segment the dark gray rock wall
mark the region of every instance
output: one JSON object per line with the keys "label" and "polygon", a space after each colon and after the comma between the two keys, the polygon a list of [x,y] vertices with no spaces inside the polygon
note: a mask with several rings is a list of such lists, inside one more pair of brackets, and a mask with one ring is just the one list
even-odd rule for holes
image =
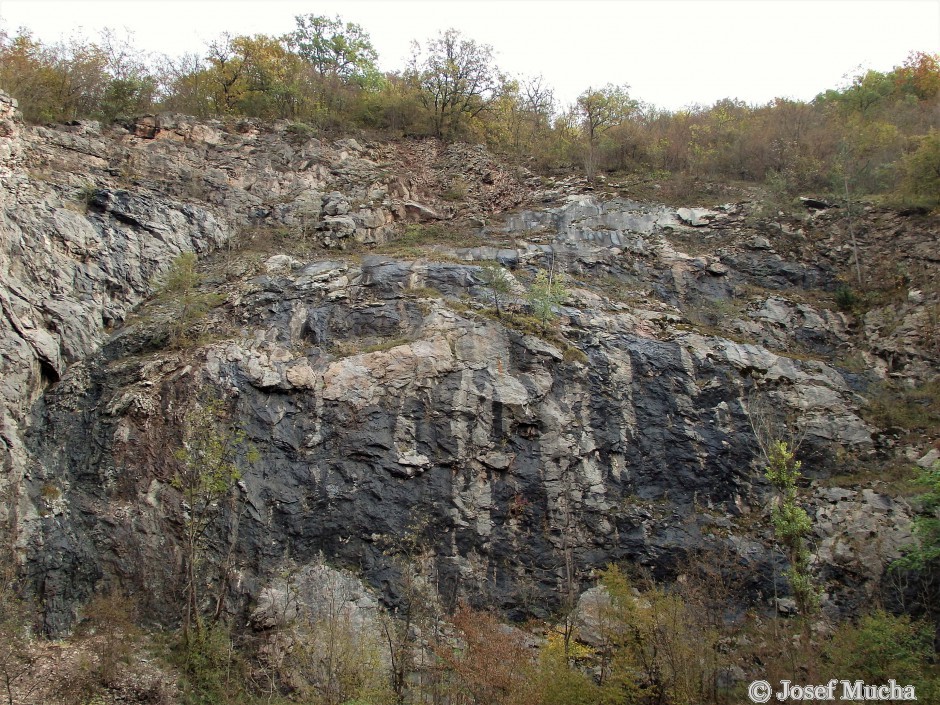
{"label": "dark gray rock wall", "polygon": [[[464,598],[494,605],[520,616],[558,608],[569,587],[587,587],[592,571],[622,559],[645,565],[660,575],[670,575],[684,554],[714,542],[702,530],[713,517],[760,509],[760,481],[755,486],[755,446],[743,400],[759,374],[792,405],[800,393],[815,399],[820,430],[833,413],[842,413],[853,444],[868,443],[865,428],[845,404],[850,396],[837,377],[757,348],[689,334],[652,337],[630,315],[596,312],[564,330],[588,358],[568,363],[558,346],[472,313],[455,313],[444,300],[413,297],[403,282],[453,291],[475,282],[476,268],[462,265],[418,265],[373,257],[359,266],[336,261],[257,278],[242,296],[235,317],[247,323],[235,337],[180,356],[163,353],[138,354],[133,333],[117,337],[49,392],[33,450],[45,471],[42,482],[69,489],[63,511],[41,517],[42,541],[34,545],[34,580],[46,596],[51,630],[69,623],[68,605],[78,604],[101,579],[154,597],[153,611],[172,621],[178,514],[167,450],[181,443],[180,418],[197,390],[226,396],[234,420],[260,451],[261,461],[243,468],[232,609],[244,609],[287,556],[301,564],[325,560],[355,570],[394,603],[399,588],[397,555],[425,562],[446,602]],[[336,351],[337,346],[389,339],[391,347],[370,352]],[[218,528],[221,542],[234,520],[231,516]]]}

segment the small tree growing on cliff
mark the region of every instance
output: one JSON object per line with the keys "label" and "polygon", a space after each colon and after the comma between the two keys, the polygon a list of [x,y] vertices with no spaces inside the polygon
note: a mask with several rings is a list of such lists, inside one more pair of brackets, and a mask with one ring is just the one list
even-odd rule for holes
{"label": "small tree growing on cliff", "polygon": [[776,538],[782,546],[789,562],[788,577],[798,610],[804,616],[814,610],[818,604],[819,594],[812,580],[809,567],[810,554],[805,542],[813,527],[806,511],[797,504],[797,481],[800,476],[801,462],[795,459],[794,453],[784,441],[773,441],[767,449],[768,460],[765,475],[779,494],[777,502],[772,508],[771,518]]}
{"label": "small tree growing on cliff", "polygon": [[168,325],[169,342],[175,346],[182,346],[189,340],[192,330],[199,321],[204,318],[209,310],[219,304],[223,300],[218,294],[201,292],[197,289],[202,281],[202,277],[196,268],[198,260],[195,253],[188,252],[180,255],[174,260],[164,279],[160,294],[163,298],[171,301],[178,307]]}
{"label": "small tree growing on cliff", "polygon": [[500,301],[511,292],[512,284],[510,276],[505,269],[495,262],[487,262],[480,268],[480,277],[483,284],[490,290],[497,317],[501,319]]}
{"label": "small tree growing on cliff", "polygon": [[[258,453],[246,440],[246,434],[240,429],[222,426],[224,411],[221,401],[213,400],[185,415],[184,444],[173,454],[179,465],[171,485],[181,493],[184,514],[183,569],[185,606],[184,619],[184,637],[186,644],[190,644],[192,632],[201,638],[204,627],[201,608],[203,596],[201,587],[206,556],[212,544],[210,530],[222,514],[222,503],[227,498],[235,501],[234,492],[241,475],[236,462],[241,455],[250,463],[257,461]],[[225,575],[223,574],[217,594],[214,615],[216,619],[220,616],[224,597]],[[228,538],[230,547],[235,538],[234,534]]]}
{"label": "small tree growing on cliff", "polygon": [[[918,469],[918,480],[926,491],[916,497],[915,505],[918,509],[914,519],[914,543],[907,547],[906,555],[891,564],[896,578],[903,578],[905,582],[911,579],[917,588],[913,593],[916,597],[916,605],[937,621],[940,614],[940,589],[937,578],[940,574],[940,460],[927,469]],[[904,600],[906,590],[901,589],[899,596]],[[912,610],[907,606],[906,611]]]}
{"label": "small tree growing on cliff", "polygon": [[534,314],[539,320],[544,331],[549,323],[556,315],[554,309],[562,304],[567,297],[567,291],[564,286],[562,275],[540,270],[537,274],[526,296]]}

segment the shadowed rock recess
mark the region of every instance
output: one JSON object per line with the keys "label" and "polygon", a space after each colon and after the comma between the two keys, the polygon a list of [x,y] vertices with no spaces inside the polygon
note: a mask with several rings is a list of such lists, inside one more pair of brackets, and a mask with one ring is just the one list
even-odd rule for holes
{"label": "shadowed rock recess", "polygon": [[[23,126],[10,99],[0,94],[0,438],[4,523],[13,529],[20,567],[41,600],[49,633],[66,632],[91,594],[116,587],[134,594],[152,618],[170,624],[179,619],[182,504],[172,483],[186,410],[211,398],[223,399],[229,423],[245,431],[261,459],[242,460],[236,500],[214,527],[210,560],[231,565],[225,609],[246,618],[289,563],[311,574],[323,563],[353,574],[388,607],[401,599],[403,564],[417,565],[447,604],[493,605],[512,618],[547,616],[570,596],[592,588],[594,571],[615,562],[636,563],[669,580],[693,551],[716,550],[749,568],[754,600],[770,599],[785,568],[766,521],[769,492],[753,427],[756,404],[795,421],[808,478],[806,500],[814,520],[814,571],[826,587],[824,607],[850,610],[873,592],[886,566],[910,538],[909,510],[873,486],[834,487],[830,475],[886,453],[880,432],[860,417],[868,385],[891,374],[924,380],[936,366],[937,349],[919,322],[927,304],[915,297],[882,314],[901,322],[890,332],[872,311],[861,323],[827,303],[850,259],[838,214],[822,213],[786,225],[752,218],[753,202],[678,209],[631,200],[626,192],[587,193],[576,180],[552,183],[500,164],[481,148],[422,141],[377,144],[311,139],[285,124],[221,123],[167,114],[105,129],[93,122],[37,128]],[[200,255],[201,291],[219,299],[175,345],[165,331],[182,310],[170,295],[154,296],[176,257],[188,251]],[[526,289],[539,268],[564,271],[568,297],[546,329],[524,315]],[[496,259],[513,271],[507,318],[494,317],[479,262]],[[929,240],[930,223],[904,233],[913,246]],[[881,539],[858,551],[852,538],[871,531]],[[441,196],[458,177],[465,188],[459,199]],[[934,276],[938,262],[926,257],[923,276]],[[837,362],[853,354],[863,361],[850,368]]]}

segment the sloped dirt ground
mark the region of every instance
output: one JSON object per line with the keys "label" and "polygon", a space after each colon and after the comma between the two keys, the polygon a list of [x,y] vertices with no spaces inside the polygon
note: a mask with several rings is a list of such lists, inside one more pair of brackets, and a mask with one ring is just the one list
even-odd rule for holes
{"label": "sloped dirt ground", "polygon": [[0,701],[14,705],[74,705],[78,703],[93,703],[97,705],[171,705],[178,702],[177,677],[149,656],[139,640],[122,633],[117,633],[58,641],[32,640],[25,652],[19,652],[16,662],[0,663]]}

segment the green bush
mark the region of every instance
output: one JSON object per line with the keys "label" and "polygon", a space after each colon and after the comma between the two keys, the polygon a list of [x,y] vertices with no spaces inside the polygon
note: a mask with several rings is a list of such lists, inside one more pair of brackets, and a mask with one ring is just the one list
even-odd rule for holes
{"label": "green bush", "polygon": [[178,648],[177,658],[183,671],[183,684],[184,704],[189,705],[213,705],[220,703],[232,702],[232,689],[238,689],[238,684],[243,678],[241,664],[236,655],[228,628],[223,625],[211,625],[199,631],[190,632],[189,637]]}
{"label": "green bush", "polygon": [[838,309],[843,312],[853,312],[859,304],[859,298],[850,287],[843,285],[836,289],[834,297]]}
{"label": "green bush", "polygon": [[903,192],[908,198],[912,198],[926,206],[940,206],[940,133],[933,127],[928,134],[920,138],[917,149],[902,159],[903,181]]}
{"label": "green bush", "polygon": [[464,179],[458,176],[452,179],[449,187],[440,196],[445,200],[457,202],[464,201],[468,194],[468,184]]}
{"label": "green bush", "polygon": [[914,521],[914,531],[917,542],[913,550],[895,564],[897,568],[923,570],[940,561],[940,462],[935,462],[932,467],[919,470],[917,479],[925,491],[917,497],[920,510]]}
{"label": "green bush", "polygon": [[305,142],[316,136],[316,128],[308,124],[301,122],[292,122],[286,129],[289,137],[294,140],[301,143]]}
{"label": "green bush", "polygon": [[526,298],[534,314],[539,320],[543,329],[547,328],[548,323],[556,317],[555,309],[566,300],[568,293],[564,285],[564,276],[559,273],[553,275],[541,269],[537,274],[527,293]]}
{"label": "green bush", "polygon": [[577,362],[583,364],[588,364],[588,356],[576,346],[566,345],[563,351],[563,358],[565,362]]}
{"label": "green bush", "polygon": [[218,294],[198,291],[198,287],[202,282],[202,275],[196,270],[197,258],[194,253],[183,253],[176,258],[164,277],[159,293],[160,298],[170,304],[175,310],[166,327],[166,332],[160,331],[154,337],[154,342],[164,340],[174,347],[183,347],[198,341],[197,329],[200,322],[205,318],[209,311],[222,303],[225,299]]}
{"label": "green bush", "polygon": [[919,702],[938,702],[934,699],[939,692],[936,674],[932,673],[931,662],[934,656],[932,628],[926,623],[914,621],[907,615],[898,616],[879,610],[861,618],[857,623],[844,623],[837,628],[825,650],[831,677],[854,681],[860,679],[869,684],[886,684],[891,678],[901,685],[914,685]]}

